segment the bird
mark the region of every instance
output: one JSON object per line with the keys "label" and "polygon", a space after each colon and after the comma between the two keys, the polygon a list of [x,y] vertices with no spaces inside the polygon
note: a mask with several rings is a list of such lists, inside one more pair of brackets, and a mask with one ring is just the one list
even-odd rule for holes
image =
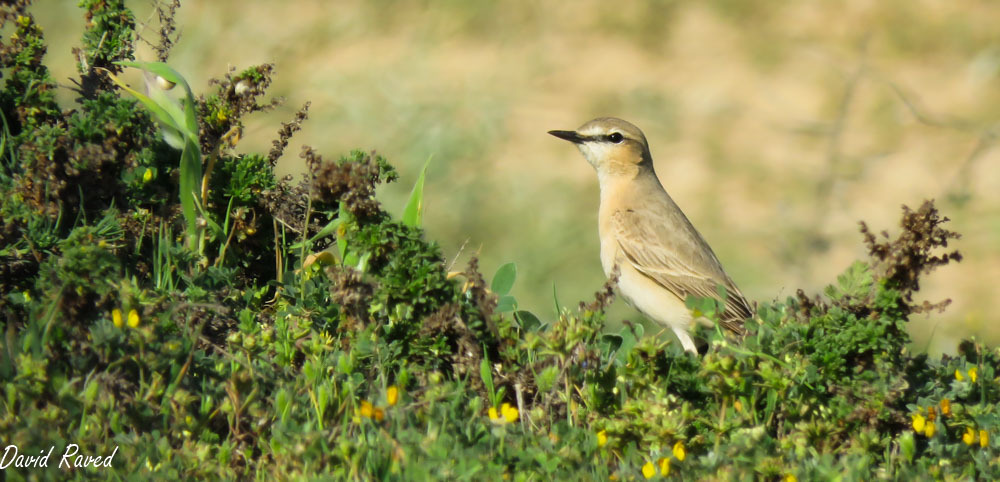
{"label": "bird", "polygon": [[600,117],[587,122],[575,130],[551,130],[549,134],[574,144],[597,173],[600,190],[598,223],[601,265],[606,276],[618,275],[618,292],[628,303],[649,319],[672,330],[685,351],[697,354],[697,348],[689,332],[694,321],[708,323],[703,317],[696,319],[684,302],[688,296],[721,299],[718,286],[725,287],[725,306],[719,320],[720,325],[739,336],[745,334],[744,321],[754,316],[753,308],[727,273],[709,245],[666,191],[657,177],[646,137],[638,127],[622,119],[611,117]]}

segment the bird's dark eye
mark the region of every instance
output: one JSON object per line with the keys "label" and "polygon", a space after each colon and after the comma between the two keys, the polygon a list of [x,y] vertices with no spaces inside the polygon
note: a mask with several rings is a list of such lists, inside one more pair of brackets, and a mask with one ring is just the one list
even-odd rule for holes
{"label": "bird's dark eye", "polygon": [[607,136],[607,139],[611,142],[616,144],[621,143],[624,139],[623,135],[620,133],[615,132]]}

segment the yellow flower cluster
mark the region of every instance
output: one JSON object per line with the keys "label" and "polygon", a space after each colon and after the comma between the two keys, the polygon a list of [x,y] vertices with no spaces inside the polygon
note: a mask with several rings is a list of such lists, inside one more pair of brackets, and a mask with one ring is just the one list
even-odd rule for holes
{"label": "yellow flower cluster", "polygon": [[[929,406],[926,410],[927,415],[925,416],[922,409],[917,413],[911,414],[911,424],[914,431],[919,434],[922,434],[929,438],[934,436],[936,432],[936,423],[937,411],[934,406]],[[984,430],[977,431],[971,427],[967,427],[962,437],[963,443],[970,446],[978,442],[980,446],[984,448],[989,445],[989,433]],[[950,399],[942,399],[939,404],[941,417],[948,417],[952,415],[951,407]],[[975,379],[975,366],[968,371],[970,379]],[[956,371],[956,379],[962,380],[960,372]]]}
{"label": "yellow flower cluster", "polygon": [[[136,309],[131,309],[128,314],[127,319],[127,323],[130,328],[137,328],[140,323],[140,317]],[[112,310],[112,321],[115,327],[122,328],[125,324],[123,320],[122,314],[120,309],[116,308]]]}
{"label": "yellow flower cluster", "polygon": [[500,425],[515,422],[518,420],[519,414],[518,409],[507,403],[503,403],[498,413],[497,407],[490,407],[488,411],[488,415],[492,423]]}
{"label": "yellow flower cluster", "polygon": [[962,374],[961,370],[956,369],[954,374],[957,381],[964,381],[967,375],[969,379],[972,383],[976,383],[978,378],[978,370],[976,366],[973,366],[966,371],[966,375]]}
{"label": "yellow flower cluster", "polygon": [[978,433],[971,427],[967,427],[962,439],[965,444],[970,446],[974,444],[978,441],[980,447],[984,448],[989,445],[989,435],[987,431],[983,430],[979,430]]}
{"label": "yellow flower cluster", "polygon": [[919,413],[911,415],[913,430],[919,434],[923,434],[929,438],[934,436],[936,432],[936,425],[933,418],[927,419],[922,414]]}
{"label": "yellow flower cluster", "polygon": [[[669,475],[670,471],[670,463],[671,459],[666,457],[662,457],[657,460],[655,464],[651,461],[647,461],[641,469],[642,474],[645,479],[650,479],[656,476],[658,471],[660,475],[665,477]],[[682,462],[686,457],[686,450],[682,441],[678,441],[674,445],[672,449],[673,456],[678,462]]]}
{"label": "yellow flower cluster", "polygon": [[375,407],[368,401],[366,400],[361,402],[359,409],[359,414],[361,417],[373,419],[377,422],[381,422],[385,418],[385,413],[383,409],[379,407]]}
{"label": "yellow flower cluster", "polygon": [[[372,419],[380,423],[385,417],[385,409],[375,406],[370,402],[366,400],[360,402],[360,404],[358,411],[360,417]],[[394,406],[398,403],[399,397],[399,390],[397,386],[393,385],[387,388],[386,393],[386,398],[387,406],[390,407]]]}

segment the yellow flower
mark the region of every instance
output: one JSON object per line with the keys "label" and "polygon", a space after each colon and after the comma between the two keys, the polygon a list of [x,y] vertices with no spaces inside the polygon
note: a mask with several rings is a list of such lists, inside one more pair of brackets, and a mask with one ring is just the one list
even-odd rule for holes
{"label": "yellow flower", "polygon": [[359,414],[363,417],[368,418],[372,418],[374,414],[374,407],[370,402],[366,401],[362,401],[359,410]]}
{"label": "yellow flower", "polygon": [[971,381],[974,383],[977,381],[977,376],[978,374],[977,367],[973,366],[975,367],[970,368],[967,373]]}
{"label": "yellow flower", "polygon": [[122,328],[124,324],[123,323],[122,314],[120,309],[116,308],[112,312],[112,319],[114,326],[118,328]]}
{"label": "yellow flower", "polygon": [[784,476],[782,480],[784,481],[782,482],[797,482],[797,477],[793,474],[788,473]]}
{"label": "yellow flower", "polygon": [[989,435],[987,431],[985,430],[979,430],[979,442],[980,446],[984,448],[988,446],[989,444]]}
{"label": "yellow flower", "polygon": [[128,319],[127,323],[130,328],[137,328],[140,322],[140,318],[138,313],[135,309],[131,309],[128,314]]}
{"label": "yellow flower", "polygon": [[599,447],[602,447],[606,445],[607,441],[607,437],[606,430],[602,430],[597,433],[597,442]]}
{"label": "yellow flower", "polygon": [[912,426],[915,432],[920,433],[924,431],[926,419],[920,414],[915,414],[911,416],[912,420]]}
{"label": "yellow flower", "polygon": [[642,474],[646,479],[650,479],[656,475],[656,470],[652,462],[647,461],[642,468]]}
{"label": "yellow flower", "polygon": [[506,423],[511,423],[517,421],[519,415],[518,410],[514,407],[507,403],[503,403],[501,407],[501,413]]}
{"label": "yellow flower", "polygon": [[383,409],[378,407],[375,407],[373,411],[373,417],[377,422],[381,422],[384,418],[385,417],[385,413]]}
{"label": "yellow flower", "polygon": [[674,444],[672,451],[675,458],[679,461],[683,461],[686,457],[686,453],[684,445],[682,441],[679,441]]}
{"label": "yellow flower", "polygon": [[940,405],[941,411],[942,416],[949,416],[950,414],[950,400],[946,398],[940,401]]}
{"label": "yellow flower", "polygon": [[387,387],[386,398],[389,406],[394,406],[398,402],[398,398],[399,394],[398,387],[394,385]]}
{"label": "yellow flower", "polygon": [[927,421],[924,433],[928,438],[932,438],[935,433],[936,429],[936,424],[932,421]]}
{"label": "yellow flower", "polygon": [[143,183],[147,183],[151,181],[153,176],[153,171],[151,168],[147,168],[144,173],[143,176]]}
{"label": "yellow flower", "polygon": [[669,475],[670,467],[670,459],[665,457],[661,457],[657,462],[658,468],[659,466],[660,474],[665,477]]}
{"label": "yellow flower", "polygon": [[956,369],[955,372],[955,377],[957,381],[964,381],[964,377],[965,378],[962,374],[959,369]]}
{"label": "yellow flower", "polygon": [[518,418],[519,414],[517,409],[508,403],[503,403],[499,411],[498,411],[496,407],[490,407],[488,410],[488,415],[492,423],[500,425],[515,422]]}
{"label": "yellow flower", "polygon": [[970,427],[968,427],[962,437],[962,441],[967,445],[972,445],[975,441],[975,431]]}
{"label": "yellow flower", "polygon": [[736,400],[734,403],[734,407],[737,412],[742,412],[742,404],[740,400]]}

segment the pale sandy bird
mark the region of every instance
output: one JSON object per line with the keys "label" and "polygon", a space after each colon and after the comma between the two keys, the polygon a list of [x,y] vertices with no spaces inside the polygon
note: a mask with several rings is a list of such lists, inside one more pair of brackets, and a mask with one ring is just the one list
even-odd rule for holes
{"label": "pale sandy bird", "polygon": [[620,270],[618,285],[620,294],[634,307],[650,319],[672,329],[686,351],[698,353],[689,332],[694,317],[684,303],[688,295],[719,298],[717,286],[723,286],[726,292],[725,311],[721,318],[721,325],[737,334],[743,334],[743,321],[753,316],[753,310],[733,281],[725,272],[720,262],[708,244],[664,189],[656,175],[646,139],[641,130],[632,124],[618,118],[604,117],[589,121],[575,131],[548,131],[552,135],[574,143],[597,172],[600,186],[599,230],[602,268],[608,277],[616,268]]}

